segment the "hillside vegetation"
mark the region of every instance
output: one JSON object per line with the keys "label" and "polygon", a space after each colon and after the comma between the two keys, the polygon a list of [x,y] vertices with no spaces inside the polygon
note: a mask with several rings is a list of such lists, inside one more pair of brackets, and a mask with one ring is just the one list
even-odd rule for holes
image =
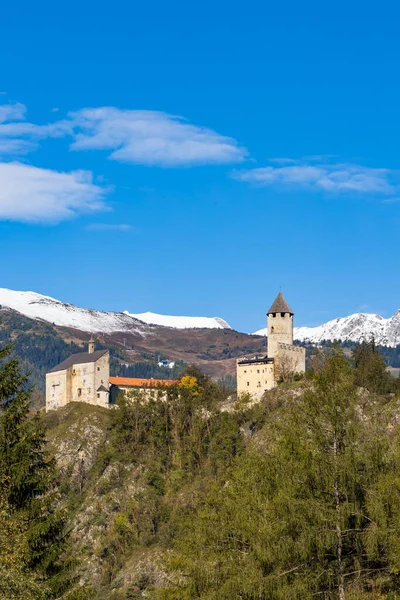
{"label": "hillside vegetation", "polygon": [[3,353],[0,379],[0,477],[3,482],[0,512],[0,541],[0,564],[13,565],[1,598],[60,598],[72,600],[118,600],[148,598],[155,600],[279,600],[284,599],[393,600],[400,595],[400,428],[400,399],[396,381],[386,373],[384,362],[372,345],[362,345],[347,359],[338,348],[320,356],[304,379],[293,384],[283,384],[266,394],[260,403],[251,406],[247,398],[228,398],[225,392],[195,368],[189,368],[179,384],[146,399],[139,393],[120,398],[118,409],[110,410],[75,403],[43,417],[50,454],[47,459],[40,418],[29,419],[26,410],[28,398],[16,364]]}

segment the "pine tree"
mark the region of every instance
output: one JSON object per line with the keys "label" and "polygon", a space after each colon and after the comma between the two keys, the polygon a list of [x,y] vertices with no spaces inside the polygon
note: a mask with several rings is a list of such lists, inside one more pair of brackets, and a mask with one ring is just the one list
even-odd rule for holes
{"label": "pine tree", "polygon": [[40,600],[50,598],[50,590],[34,574],[26,571],[25,566],[26,557],[28,549],[26,536],[27,524],[25,520],[20,514],[12,513],[6,499],[7,482],[1,477],[0,482],[0,600]]}
{"label": "pine tree", "polygon": [[352,353],[352,357],[354,364],[354,373],[356,386],[364,387],[375,394],[382,394],[390,392],[395,388],[395,382],[390,374],[386,370],[386,365],[383,357],[376,348],[374,341],[369,342],[364,342],[360,345],[355,347]]}
{"label": "pine tree", "polygon": [[10,515],[21,518],[25,522],[26,551],[24,555],[24,565],[27,570],[36,573],[40,578],[49,582],[55,591],[60,591],[63,578],[60,555],[65,539],[65,517],[58,508],[59,498],[57,485],[55,461],[49,457],[46,447],[45,433],[38,413],[30,416],[30,399],[31,391],[27,386],[27,376],[21,374],[17,360],[9,360],[10,346],[0,350],[0,478],[4,481],[3,490],[4,500]]}
{"label": "pine tree", "polygon": [[306,383],[301,397],[288,395],[284,403],[269,415],[269,421],[255,444],[242,455],[223,486],[216,485],[203,506],[182,523],[173,564],[183,575],[171,589],[161,592],[161,597],[176,600],[230,600],[234,598],[242,600],[355,600],[390,597],[377,594],[399,591],[397,550],[400,546],[400,504],[395,496],[390,503],[386,495],[392,481],[399,490],[400,452],[394,450],[387,428],[396,406],[364,398],[354,384],[354,374],[350,363],[339,350],[326,358],[325,367]]}

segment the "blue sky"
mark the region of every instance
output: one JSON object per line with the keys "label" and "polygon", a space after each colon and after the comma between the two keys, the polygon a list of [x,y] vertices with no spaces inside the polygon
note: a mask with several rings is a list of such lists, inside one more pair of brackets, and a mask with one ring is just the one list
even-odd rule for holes
{"label": "blue sky", "polygon": [[27,3],[3,6],[0,28],[0,219],[1,250],[0,287],[37,291],[77,305],[109,310],[152,311],[167,314],[219,315],[240,331],[251,331],[264,326],[265,313],[280,287],[295,311],[297,324],[312,325],[357,311],[378,312],[388,317],[400,308],[399,249],[400,219],[400,156],[399,8],[395,2],[370,3],[272,2],[126,2],[101,3],[71,1],[66,6],[51,2]]}

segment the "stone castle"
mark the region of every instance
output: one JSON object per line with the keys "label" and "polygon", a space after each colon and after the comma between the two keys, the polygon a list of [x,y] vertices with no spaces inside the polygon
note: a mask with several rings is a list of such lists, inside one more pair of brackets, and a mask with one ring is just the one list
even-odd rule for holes
{"label": "stone castle", "polygon": [[301,373],[305,371],[305,348],[293,345],[293,321],[294,313],[280,291],[267,313],[267,354],[250,358],[242,358],[237,360],[237,393],[249,393],[252,398],[260,399],[265,391],[275,387],[278,381],[289,377],[296,373]]}
{"label": "stone castle", "polygon": [[[114,405],[119,393],[137,389],[144,390],[146,394],[150,394],[152,389],[162,386],[173,385],[176,381],[164,380],[110,377],[110,358],[108,350],[95,350],[95,342],[91,339],[88,345],[88,351],[74,354],[59,364],[46,374],[46,410],[56,410],[72,402],[83,402],[104,407]],[[267,313],[268,329],[268,338],[267,355],[240,358],[237,362],[237,393],[249,393],[252,398],[259,400],[265,391],[274,387],[280,380],[305,371],[305,349],[293,345],[293,319],[294,313],[280,292]]]}
{"label": "stone castle", "polygon": [[53,368],[46,376],[46,410],[52,410],[60,408],[71,402],[85,402],[105,407],[109,405],[109,350],[100,350],[96,351],[94,342],[91,338],[88,345],[88,351],[74,354]]}
{"label": "stone castle", "polygon": [[110,377],[110,358],[108,350],[95,350],[95,342],[91,339],[88,345],[88,351],[74,354],[46,373],[46,411],[59,409],[71,402],[82,402],[107,408],[114,405],[120,393],[125,393],[134,390],[140,390],[150,397],[152,390],[176,384],[177,380],[164,380],[118,377]]}

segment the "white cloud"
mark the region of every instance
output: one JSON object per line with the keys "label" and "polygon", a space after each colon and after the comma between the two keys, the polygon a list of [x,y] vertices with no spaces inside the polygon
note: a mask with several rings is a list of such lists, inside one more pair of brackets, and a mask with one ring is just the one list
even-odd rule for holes
{"label": "white cloud", "polygon": [[43,126],[30,123],[25,120],[26,107],[21,104],[0,106],[0,139],[2,152],[11,154],[31,151],[39,139],[66,136],[73,138],[72,149],[77,150],[97,149],[109,151],[111,159],[136,164],[169,167],[208,164],[224,164],[244,161],[247,151],[232,138],[221,135],[213,130],[187,123],[183,118],[156,111],[123,110],[111,107],[83,109],[69,114],[66,118]]}
{"label": "white cloud", "polygon": [[0,164],[0,219],[26,222],[49,223],[56,223],[83,213],[97,212],[105,209],[104,198],[106,191],[93,183],[91,173],[83,171],[66,173],[34,167],[19,163],[4,163]]}
{"label": "white cloud", "polygon": [[26,107],[22,104],[17,103],[13,104],[0,105],[0,156],[7,157],[25,154],[33,150],[37,147],[37,140],[50,137],[61,137],[67,135],[71,130],[71,126],[66,124],[64,121],[43,126],[33,124],[26,121]]}
{"label": "white cloud", "polygon": [[395,193],[398,188],[398,174],[390,169],[365,167],[357,164],[320,162],[311,160],[307,161],[296,161],[296,163],[285,164],[290,159],[285,159],[285,163],[281,161],[270,166],[240,171],[233,173],[234,178],[263,186],[278,184],[286,186],[295,186],[335,193],[347,192],[368,193],[387,195]]}
{"label": "white cloud", "polygon": [[86,228],[86,229],[96,231],[121,231],[125,232],[134,230],[132,226],[128,224],[121,224],[101,223],[90,223]]}
{"label": "white cloud", "polygon": [[76,150],[96,149],[111,150],[110,158],[124,162],[147,165],[157,165],[165,167],[186,166],[200,164],[222,164],[243,161],[247,153],[234,139],[223,136],[210,129],[189,124],[183,119],[166,113],[154,111],[121,110],[113,107],[104,107],[95,109],[85,109],[69,114],[76,140],[71,147]]}
{"label": "white cloud", "polygon": [[6,104],[0,106],[0,123],[3,123],[7,121],[16,121],[25,119],[26,108],[23,104],[17,103],[12,104]]}

